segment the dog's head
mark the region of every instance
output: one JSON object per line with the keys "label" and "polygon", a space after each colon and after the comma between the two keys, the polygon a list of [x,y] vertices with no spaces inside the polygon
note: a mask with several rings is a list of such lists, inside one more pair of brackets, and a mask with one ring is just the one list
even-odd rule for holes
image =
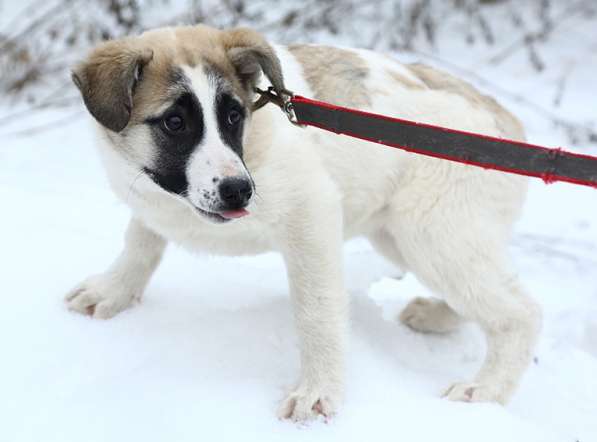
{"label": "dog's head", "polygon": [[255,190],[253,181],[243,161],[243,141],[250,118],[254,87],[263,72],[277,91],[284,88],[280,64],[273,50],[258,33],[245,29],[220,31],[204,26],[157,29],[141,35],[107,42],[95,49],[86,60],[74,69],[73,80],[79,89],[88,110],[103,128],[108,139],[122,159],[150,178],[153,183],[177,198],[183,198],[210,221],[221,222],[247,214],[245,210]]}

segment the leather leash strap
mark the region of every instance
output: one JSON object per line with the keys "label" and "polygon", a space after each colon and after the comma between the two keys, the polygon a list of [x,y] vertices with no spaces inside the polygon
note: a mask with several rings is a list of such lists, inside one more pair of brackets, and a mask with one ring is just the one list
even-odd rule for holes
{"label": "leather leash strap", "polygon": [[277,100],[263,99],[275,103],[285,112],[292,123],[303,126],[312,126],[338,134],[342,134],[414,153],[499,171],[540,178],[547,183],[562,181],[597,188],[597,157],[569,152],[557,148],[553,149],[521,142],[435,126],[352,109],[295,95],[285,90],[282,96],[276,95]]}
{"label": "leather leash strap", "polygon": [[551,149],[531,144],[456,130],[355,110],[305,98],[300,96],[294,96],[291,101],[297,124],[312,126],[339,134],[342,134],[424,155],[500,171],[540,178],[547,183],[562,181],[597,188],[597,157],[568,152],[558,148]]}

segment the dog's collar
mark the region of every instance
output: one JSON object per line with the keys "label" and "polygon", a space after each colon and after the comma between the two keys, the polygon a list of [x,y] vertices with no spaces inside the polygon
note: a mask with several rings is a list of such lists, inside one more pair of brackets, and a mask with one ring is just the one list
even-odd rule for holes
{"label": "dog's collar", "polygon": [[271,85],[266,91],[255,87],[253,91],[259,95],[258,101],[253,102],[252,109],[253,112],[257,111],[270,102],[279,107],[286,115],[291,123],[300,126],[297,119],[292,102],[295,93],[286,89],[277,90]]}

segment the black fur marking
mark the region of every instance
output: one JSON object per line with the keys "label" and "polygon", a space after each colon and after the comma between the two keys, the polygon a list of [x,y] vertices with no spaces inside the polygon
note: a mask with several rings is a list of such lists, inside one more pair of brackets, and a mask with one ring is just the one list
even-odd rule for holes
{"label": "black fur marking", "polygon": [[[244,122],[247,114],[247,111],[241,102],[230,93],[231,87],[223,73],[215,66],[209,65],[204,68],[205,74],[210,78],[211,82],[216,88],[215,110],[220,137],[225,144],[238,154],[241,159],[243,154],[242,138]],[[229,118],[231,113],[237,113],[237,121]]]}
{"label": "black fur marking", "polygon": [[[196,96],[191,92],[186,91],[170,107],[159,116],[151,118],[146,121],[150,127],[152,136],[158,151],[152,170],[146,168],[146,173],[159,185],[166,190],[173,193],[182,195],[187,191],[188,183],[186,175],[186,169],[189,158],[204,136],[204,125],[202,108]],[[175,132],[168,130],[165,124],[165,120],[174,115],[179,115],[184,121],[183,129]]]}
{"label": "black fur marking", "polygon": [[[218,128],[221,140],[242,158],[243,153],[242,140],[243,128],[246,112],[240,102],[227,92],[220,92],[217,96],[215,106]],[[237,113],[240,117],[237,122],[230,118],[231,113]]]}

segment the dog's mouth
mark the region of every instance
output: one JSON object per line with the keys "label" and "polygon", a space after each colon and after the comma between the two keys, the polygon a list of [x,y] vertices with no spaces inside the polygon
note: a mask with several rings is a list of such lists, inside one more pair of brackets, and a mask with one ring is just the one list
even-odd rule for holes
{"label": "dog's mouth", "polygon": [[244,208],[225,210],[212,211],[200,208],[196,205],[187,197],[183,196],[179,193],[167,190],[163,185],[164,177],[160,175],[156,172],[147,168],[142,169],[149,177],[156,184],[163,190],[169,193],[183,197],[187,204],[191,205],[200,215],[209,220],[216,223],[224,223],[232,221],[232,220],[241,218],[250,214],[250,212]]}
{"label": "dog's mouth", "polygon": [[212,211],[208,211],[195,206],[194,206],[197,212],[206,218],[213,222],[220,223],[224,223],[229,222],[235,219],[241,218],[250,214],[250,212],[243,208],[242,209],[226,210],[216,212]]}

